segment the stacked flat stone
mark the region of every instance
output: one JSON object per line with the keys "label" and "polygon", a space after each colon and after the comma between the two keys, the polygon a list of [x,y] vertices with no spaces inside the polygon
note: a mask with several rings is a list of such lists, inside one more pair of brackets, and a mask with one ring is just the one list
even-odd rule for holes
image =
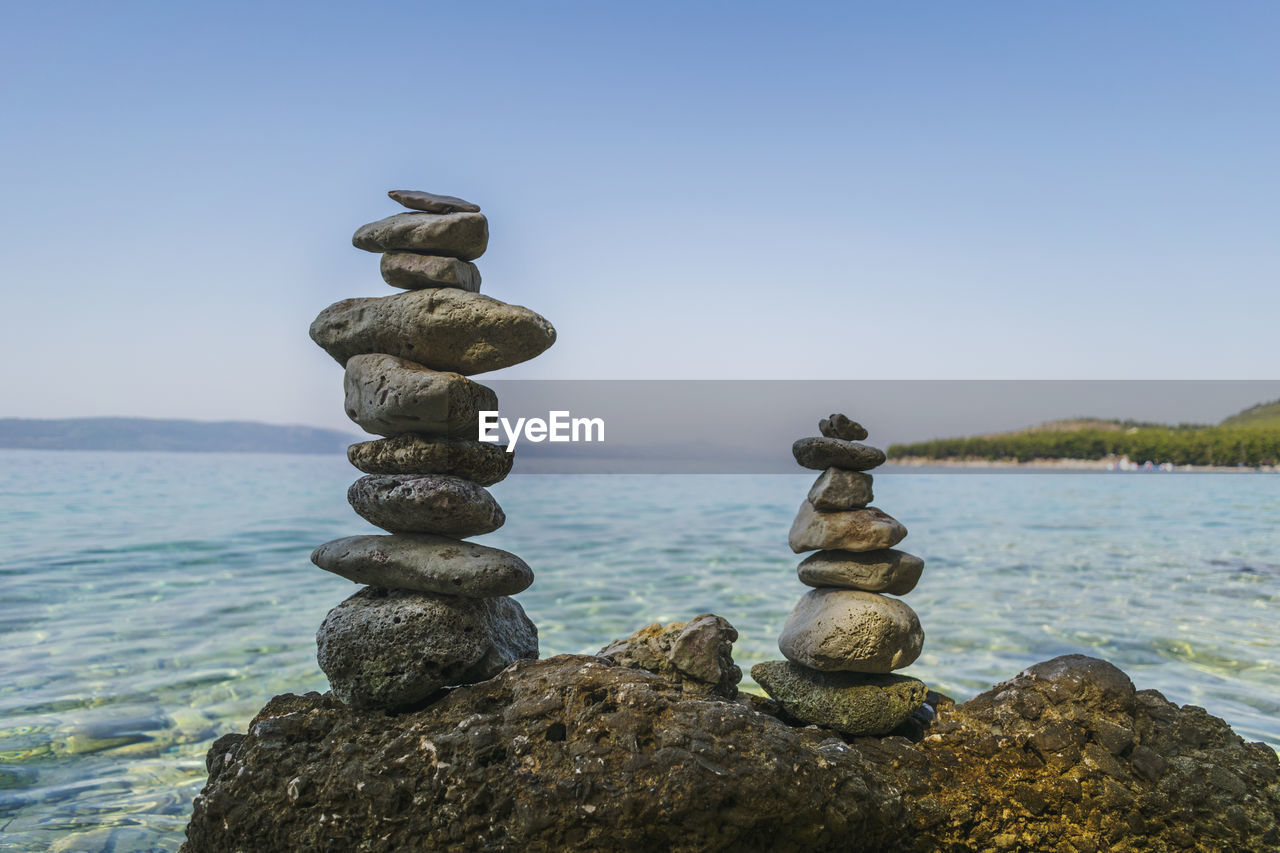
{"label": "stacked flat stone", "polygon": [[789,533],[789,545],[795,553],[817,550],[798,565],[799,580],[813,589],[802,597],[788,618],[778,641],[785,660],[761,662],[752,668],[752,676],[793,718],[853,735],[884,735],[896,728],[923,707],[928,689],[919,679],[891,674],[916,660],[925,639],[916,613],[897,597],[913,590],[923,570],[923,559],[892,548],[908,534],[904,525],[871,505],[873,477],[867,472],[885,462],[883,451],[860,443],[868,434],[864,428],[841,413],[819,421],[821,436],[802,438],[793,444],[793,454],[802,467],[822,471],[801,507]]}
{"label": "stacked flat stone", "polygon": [[345,367],[345,410],[364,431],[382,437],[350,446],[348,460],[365,474],[347,492],[354,511],[388,534],[352,536],[323,544],[311,556],[317,566],[365,586],[329,612],[317,634],[318,658],[336,697],[356,708],[395,711],[422,705],[444,687],[473,683],[492,677],[516,659],[538,657],[537,630],[512,596],[532,584],[532,569],[515,554],[465,540],[500,528],[506,516],[486,488],[508,475],[513,459],[504,446],[477,441],[478,411],[498,409],[495,392],[467,376],[513,365],[537,356],[555,342],[555,328],[532,310],[479,295],[480,274],[472,262],[487,249],[488,225],[478,206],[456,197],[392,190],[390,197],[410,209],[357,229],[352,241],[355,247],[380,254],[383,279],[406,292],[384,297],[345,299],[323,310],[310,327],[311,338]]}

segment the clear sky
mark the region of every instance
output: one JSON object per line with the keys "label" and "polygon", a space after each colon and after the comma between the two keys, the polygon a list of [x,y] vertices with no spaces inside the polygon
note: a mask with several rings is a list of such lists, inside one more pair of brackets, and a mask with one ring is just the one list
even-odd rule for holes
{"label": "clear sky", "polygon": [[383,193],[397,187],[457,194],[481,204],[490,219],[491,250],[479,261],[487,294],[538,309],[558,327],[560,342],[536,361],[500,373],[501,378],[1277,378],[1280,316],[1280,5],[1271,2],[567,3],[8,3],[0,33],[0,229],[2,416],[127,415],[257,420],[351,428],[341,410],[341,371],[306,335],[313,316],[344,296],[389,294],[373,256],[349,246],[355,227],[398,210]]}

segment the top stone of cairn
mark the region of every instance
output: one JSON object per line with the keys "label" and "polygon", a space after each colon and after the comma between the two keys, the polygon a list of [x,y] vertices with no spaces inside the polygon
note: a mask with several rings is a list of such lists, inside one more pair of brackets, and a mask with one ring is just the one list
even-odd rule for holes
{"label": "top stone of cairn", "polygon": [[482,209],[475,204],[453,196],[432,193],[420,191],[400,190],[392,190],[387,192],[389,197],[403,206],[412,210],[443,214],[467,212],[478,212]]}
{"label": "top stone of cairn", "polygon": [[849,441],[863,441],[869,436],[868,431],[860,424],[851,420],[845,414],[837,413],[820,420],[819,429],[822,436]]}

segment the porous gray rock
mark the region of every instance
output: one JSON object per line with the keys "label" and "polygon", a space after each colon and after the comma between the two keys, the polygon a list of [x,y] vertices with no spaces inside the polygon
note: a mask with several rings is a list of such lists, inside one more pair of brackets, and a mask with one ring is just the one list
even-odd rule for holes
{"label": "porous gray rock", "polygon": [[381,853],[409,850],[718,851],[786,853],[821,850],[915,853],[1003,850],[1068,851],[1275,850],[1280,819],[1280,759],[1267,745],[1246,743],[1221,720],[1194,706],[1177,707],[1153,690],[1120,690],[1115,667],[1087,657],[1050,662],[1051,678],[1023,673],[958,706],[935,695],[937,716],[916,738],[837,738],[823,726],[788,727],[758,703],[686,693],[657,675],[588,656],[567,655],[516,664],[484,683],[458,688],[423,709],[390,716],[354,711],[327,694],[281,695],[269,701],[242,732],[218,739],[208,751],[208,783],[195,799],[182,853],[334,849]]}
{"label": "porous gray rock", "polygon": [[401,474],[397,475],[368,475],[354,482],[348,490],[348,501],[358,514],[374,525],[393,533],[423,533],[462,538],[488,533],[498,529],[505,523],[505,514],[491,494],[480,485],[458,477],[436,474]]}
{"label": "porous gray rock", "polygon": [[911,677],[889,674],[825,673],[798,666],[788,661],[766,661],[752,666],[751,677],[792,717],[804,723],[823,726],[853,736],[880,736],[890,733],[904,722],[924,703],[928,689],[924,682]]}
{"label": "porous gray rock", "polygon": [[822,436],[851,441],[863,441],[869,436],[868,431],[860,424],[851,420],[845,414],[833,414],[826,418],[819,421],[819,430]]}
{"label": "porous gray rock", "polygon": [[473,264],[453,258],[405,252],[389,252],[381,255],[380,270],[384,281],[392,286],[408,289],[416,289],[440,287],[451,287],[473,292],[480,291],[481,278],[478,268]]}
{"label": "porous gray rock", "polygon": [[498,410],[497,396],[491,389],[458,373],[434,370],[403,358],[382,354],[353,355],[347,362],[344,376],[345,410],[349,418],[367,432],[377,435],[388,436],[410,433],[472,438],[478,435],[478,412]]}
{"label": "porous gray rock", "polygon": [[793,454],[797,462],[803,467],[815,470],[823,470],[829,468],[837,468],[856,471],[870,470],[883,464],[886,458],[884,452],[876,448],[850,441],[823,436],[801,438],[792,444]]}
{"label": "porous gray rock", "polygon": [[801,562],[797,570],[800,581],[811,587],[831,587],[853,589],[903,596],[916,587],[924,566],[924,559],[892,548],[863,552],[840,550],[818,551]]}
{"label": "porous gray rock", "polygon": [[436,473],[457,476],[487,487],[499,482],[511,472],[514,454],[506,452],[506,445],[463,439],[424,436],[417,434],[403,434],[383,439],[358,443],[348,446],[347,458],[355,468],[370,474],[423,474]]}
{"label": "porous gray rock", "polygon": [[828,468],[815,482],[808,494],[808,501],[819,511],[840,511],[864,507],[871,503],[874,498],[872,486],[873,478],[871,474],[837,468]]}
{"label": "porous gray rock", "polygon": [[366,587],[330,610],[317,633],[318,660],[337,698],[355,709],[404,710],[421,704],[443,687],[474,683],[493,677],[515,660],[537,658],[537,630],[516,601],[505,597],[479,599],[445,596],[407,590]]}
{"label": "porous gray rock", "polygon": [[489,235],[487,221],[483,214],[473,212],[465,213],[441,214],[425,212],[407,212],[393,215],[361,227],[353,234],[352,243],[355,247],[369,252],[410,251],[458,258],[465,261],[471,261],[481,256],[486,249]]}
{"label": "porous gray rock", "polygon": [[381,297],[345,299],[323,310],[310,327],[310,337],[343,366],[354,355],[374,353],[394,355],[436,370],[472,375],[514,365],[539,355],[555,342],[555,330],[546,319],[526,308],[454,288],[430,288]]}
{"label": "porous gray rock", "polygon": [[812,590],[802,596],[785,623],[778,642],[780,651],[790,661],[812,669],[829,672],[887,673],[910,665],[920,655],[925,635],[915,612],[900,600],[873,593],[846,589],[823,588]]}
{"label": "porous gray rock", "polygon": [[321,568],[357,583],[465,597],[480,598],[515,594],[527,588],[533,581],[533,572],[521,558],[504,550],[442,536],[405,534],[382,535],[374,534],[340,538],[321,545],[311,555],[312,562]]}
{"label": "porous gray rock", "polygon": [[813,550],[831,550],[840,549],[858,552],[890,548],[906,537],[908,531],[901,523],[877,508],[871,507],[839,512],[817,512],[807,500],[800,507],[789,533],[789,545],[795,553]]}
{"label": "porous gray rock", "polygon": [[598,655],[623,665],[644,669],[661,675],[687,692],[718,695],[730,699],[737,695],[737,685],[741,678],[741,670],[733,663],[732,646],[739,634],[727,620],[712,614],[702,614],[688,621],[666,624],[652,623],[625,639],[615,641],[599,651]]}
{"label": "porous gray rock", "polygon": [[457,197],[420,191],[394,190],[388,192],[388,196],[393,200],[410,209],[427,212],[442,214],[465,212],[479,212],[481,208],[477,205]]}

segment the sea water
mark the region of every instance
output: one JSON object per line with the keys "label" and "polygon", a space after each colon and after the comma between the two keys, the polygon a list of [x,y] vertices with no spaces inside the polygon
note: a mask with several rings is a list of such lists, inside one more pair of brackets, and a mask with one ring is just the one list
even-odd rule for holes
{"label": "sea water", "polygon": [[[239,730],[272,695],[327,688],[315,662],[314,632],[327,611],[357,587],[308,563],[310,549],[334,537],[374,532],[347,507],[344,491],[356,474],[340,456],[0,451],[0,850],[174,850],[205,775],[203,756],[214,737]],[[1280,477],[1272,475],[898,471],[887,468],[875,476],[876,503],[912,530],[902,547],[926,559],[925,576],[908,598],[928,634],[922,658],[907,671],[960,701],[1052,655],[1076,652],[1106,657],[1126,670],[1140,688],[1157,688],[1176,703],[1201,705],[1227,720],[1244,737],[1280,748]],[[648,623],[716,612],[738,627],[735,657],[742,668],[777,655],[775,640],[790,609],[803,592],[785,537],[813,476],[515,475],[492,489],[509,516],[505,527],[481,541],[516,552],[534,568],[538,580],[518,598],[539,628],[542,653],[592,652]]]}

